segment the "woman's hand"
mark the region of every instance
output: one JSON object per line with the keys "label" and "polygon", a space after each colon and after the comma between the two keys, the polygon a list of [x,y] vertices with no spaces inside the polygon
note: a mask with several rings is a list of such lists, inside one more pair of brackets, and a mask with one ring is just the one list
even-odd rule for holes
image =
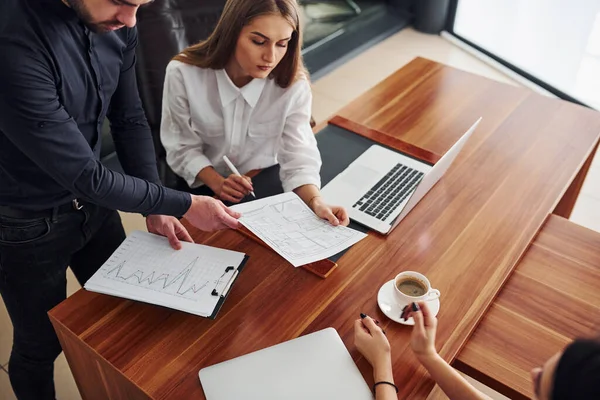
{"label": "woman's hand", "polygon": [[330,222],[334,226],[342,225],[343,226],[347,226],[349,223],[349,218],[347,212],[343,207],[337,206],[330,206],[323,202],[320,196],[318,196],[313,198],[310,202],[309,206],[317,216]]}
{"label": "woman's hand", "polygon": [[415,354],[419,359],[437,355],[437,352],[435,348],[435,341],[437,324],[437,320],[430,311],[426,302],[421,302],[417,303],[413,303],[408,305],[406,310],[402,313],[408,318],[412,317],[415,323],[411,336],[411,348]]}
{"label": "woman's hand", "polygon": [[228,201],[232,203],[238,203],[253,190],[251,178],[244,176],[240,176],[233,174],[231,174],[220,183],[220,187],[214,191],[221,200]]}
{"label": "woman's hand", "polygon": [[354,331],[355,345],[359,351],[373,367],[374,371],[389,371],[391,374],[391,351],[389,342],[382,330],[371,317],[365,316],[364,318],[355,320]]}

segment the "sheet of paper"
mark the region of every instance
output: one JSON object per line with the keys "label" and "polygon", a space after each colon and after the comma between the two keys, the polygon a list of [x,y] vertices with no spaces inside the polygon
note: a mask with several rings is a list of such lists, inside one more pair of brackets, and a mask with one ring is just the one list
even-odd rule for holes
{"label": "sheet of paper", "polygon": [[[203,316],[211,316],[223,291],[244,259],[243,253],[183,242],[181,250],[175,250],[171,248],[166,238],[145,232],[134,231],[84,286],[88,290],[164,306]],[[211,295],[214,289],[220,296]]]}
{"label": "sheet of paper", "polygon": [[327,258],[351,246],[364,238],[366,234],[341,226],[335,227],[316,216],[308,206],[294,192],[290,192],[233,206],[232,209],[243,214],[239,221],[283,257],[296,267]]}

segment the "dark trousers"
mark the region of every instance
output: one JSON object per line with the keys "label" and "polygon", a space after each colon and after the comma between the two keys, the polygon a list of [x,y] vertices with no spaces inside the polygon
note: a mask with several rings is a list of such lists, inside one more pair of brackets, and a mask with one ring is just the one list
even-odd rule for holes
{"label": "dark trousers", "polygon": [[16,396],[21,400],[35,400],[56,399],[53,379],[54,363],[62,348],[46,313],[66,298],[66,270],[69,265],[79,282],[82,286],[102,265],[125,238],[119,214],[115,211],[85,203],[81,210],[72,209],[50,212],[48,216],[37,216],[33,218],[16,217],[0,213],[0,293],[6,306],[14,328],[13,344],[9,365],[9,377]]}

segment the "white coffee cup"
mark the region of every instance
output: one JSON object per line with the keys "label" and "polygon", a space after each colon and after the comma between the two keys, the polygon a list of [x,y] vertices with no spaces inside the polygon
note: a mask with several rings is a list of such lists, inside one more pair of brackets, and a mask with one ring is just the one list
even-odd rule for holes
{"label": "white coffee cup", "polygon": [[[402,305],[403,306],[414,302],[434,300],[440,297],[440,291],[436,289],[432,289],[429,280],[423,275],[417,272],[411,271],[404,271],[396,276],[394,280],[394,295],[398,305]],[[406,281],[417,282],[418,285],[424,289],[418,291],[425,293],[421,295],[411,295],[404,293],[399,289],[398,285]]]}

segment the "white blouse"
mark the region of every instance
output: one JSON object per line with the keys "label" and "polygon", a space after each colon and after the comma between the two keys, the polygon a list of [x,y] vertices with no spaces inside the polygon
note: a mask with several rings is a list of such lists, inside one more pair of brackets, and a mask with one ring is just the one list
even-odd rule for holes
{"label": "white blouse", "polygon": [[223,177],[231,174],[223,160],[225,154],[243,175],[254,169],[263,169],[279,163],[281,168],[280,176],[285,192],[306,184],[313,184],[320,188],[320,174],[321,160],[316,141],[310,126],[311,105],[312,97],[309,82],[302,78],[286,89],[278,87],[273,79],[254,79],[242,88],[236,87],[224,70],[203,69],[177,61],[171,61],[167,68],[164,88],[161,129],[161,140],[166,150],[166,159],[173,171],[186,180],[190,187],[195,188],[203,184],[196,176],[206,166],[213,166]]}

